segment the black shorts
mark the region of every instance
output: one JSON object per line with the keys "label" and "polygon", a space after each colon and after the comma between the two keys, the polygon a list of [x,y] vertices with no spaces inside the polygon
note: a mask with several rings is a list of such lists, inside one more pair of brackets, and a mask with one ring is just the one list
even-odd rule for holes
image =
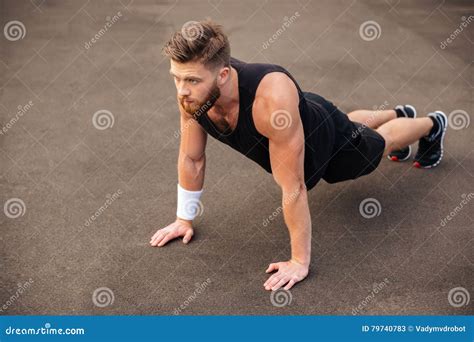
{"label": "black shorts", "polygon": [[355,130],[351,134],[354,139],[347,139],[338,149],[334,151],[323,178],[327,183],[334,183],[357,178],[370,173],[376,169],[382,158],[385,147],[385,140],[379,133],[372,129],[361,124],[354,122]]}
{"label": "black shorts", "polygon": [[335,183],[357,178],[370,173],[376,169],[382,158],[385,147],[385,140],[379,133],[372,129],[361,124],[351,121],[346,114],[340,111],[333,103],[314,93],[307,93],[309,98],[323,107],[328,113],[334,123],[335,131],[335,141],[333,150],[324,174],[322,178],[329,183]]}

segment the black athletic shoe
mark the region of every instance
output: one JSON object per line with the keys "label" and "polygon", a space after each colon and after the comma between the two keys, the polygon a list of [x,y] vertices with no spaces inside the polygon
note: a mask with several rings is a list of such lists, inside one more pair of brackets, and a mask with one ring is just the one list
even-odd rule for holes
{"label": "black athletic shoe", "polygon": [[447,127],[448,127],[448,120],[445,114],[440,111],[436,111],[436,112],[428,114],[428,117],[432,117],[437,120],[439,129],[428,136],[424,137],[419,140],[418,150],[415,157],[415,161],[413,165],[418,168],[431,168],[437,166],[441,162],[443,155],[443,143]]}
{"label": "black athletic shoe", "polygon": [[[406,147],[400,150],[393,151],[386,157],[389,159],[393,161],[403,161],[408,160],[410,156],[412,151],[411,146]],[[397,117],[416,118],[417,113],[415,107],[411,105],[399,105],[394,108],[397,112]],[[398,113],[404,114],[402,115],[404,116],[399,116]]]}

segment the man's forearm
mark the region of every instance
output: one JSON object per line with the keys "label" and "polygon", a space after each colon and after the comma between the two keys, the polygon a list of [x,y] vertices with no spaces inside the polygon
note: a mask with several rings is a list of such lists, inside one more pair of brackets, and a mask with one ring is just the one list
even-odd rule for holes
{"label": "man's forearm", "polygon": [[283,208],[284,218],[290,234],[292,260],[309,266],[311,258],[311,220],[308,203],[306,187],[303,185],[293,190],[283,190]]}
{"label": "man's forearm", "polygon": [[[202,190],[204,181],[205,163],[205,153],[201,159],[197,160],[184,156],[180,153],[178,161],[178,182],[180,187],[188,191],[198,191]],[[186,223],[192,226],[192,220],[190,217],[186,219],[185,218],[188,215],[184,215],[181,211],[181,215],[179,215],[180,211],[180,201],[179,190],[178,193],[178,208],[177,219]],[[186,206],[185,201],[183,206]]]}
{"label": "man's forearm", "polygon": [[199,159],[195,160],[187,156],[183,156],[180,154],[178,162],[178,180],[180,185],[184,188],[191,191],[197,191],[202,189],[204,181],[206,159],[205,154]]}

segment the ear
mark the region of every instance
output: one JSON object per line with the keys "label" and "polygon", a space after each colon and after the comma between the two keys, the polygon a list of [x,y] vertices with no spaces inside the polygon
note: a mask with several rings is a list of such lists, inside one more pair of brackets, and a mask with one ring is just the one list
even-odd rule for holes
{"label": "ear", "polygon": [[230,67],[224,67],[220,69],[218,73],[218,82],[221,86],[226,83],[230,80],[231,71]]}

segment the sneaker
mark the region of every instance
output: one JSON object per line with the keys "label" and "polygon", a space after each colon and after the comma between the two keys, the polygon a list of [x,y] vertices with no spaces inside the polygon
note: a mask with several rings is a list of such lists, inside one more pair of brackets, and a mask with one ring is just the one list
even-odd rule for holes
{"label": "sneaker", "polygon": [[436,112],[428,114],[428,117],[432,117],[436,119],[439,125],[439,130],[433,134],[424,137],[419,140],[418,150],[415,157],[415,161],[413,165],[418,168],[432,168],[436,166],[441,162],[443,155],[443,143],[445,135],[448,125],[448,120],[445,114],[440,111],[436,111]]}
{"label": "sneaker", "polygon": [[[393,161],[403,161],[408,160],[410,156],[412,151],[411,146],[409,146],[399,150],[393,151],[387,156],[387,158]],[[417,113],[415,107],[411,105],[399,105],[395,107],[395,110],[399,110],[406,118],[416,118]]]}

